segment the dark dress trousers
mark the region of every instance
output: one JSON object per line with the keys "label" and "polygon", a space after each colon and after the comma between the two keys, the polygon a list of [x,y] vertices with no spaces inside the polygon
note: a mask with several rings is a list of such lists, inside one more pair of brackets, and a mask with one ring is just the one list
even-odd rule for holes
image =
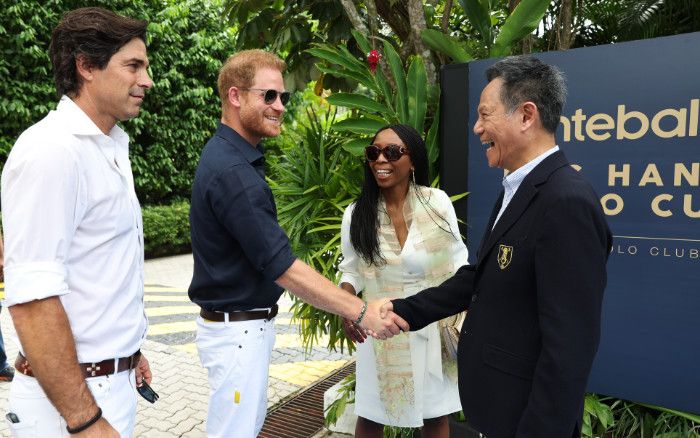
{"label": "dark dress trousers", "polygon": [[406,299],[393,301],[395,311],[406,320],[415,331],[432,322],[465,309],[469,311],[460,336],[458,357],[460,398],[467,422],[488,438],[520,437],[549,438],[580,436],[584,395],[588,377],[599,342],[601,306],[606,280],[606,264],[611,246],[612,237],[598,198],[591,186],[570,165],[560,150],[546,158],[527,175],[496,225],[491,229],[501,205],[502,195],[496,204],[479,250],[476,265],[462,267],[453,277],[442,284]]}

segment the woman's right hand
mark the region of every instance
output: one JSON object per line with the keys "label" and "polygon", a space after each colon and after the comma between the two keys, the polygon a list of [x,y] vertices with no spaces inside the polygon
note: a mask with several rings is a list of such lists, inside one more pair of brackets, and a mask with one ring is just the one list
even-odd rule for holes
{"label": "woman's right hand", "polygon": [[353,322],[346,318],[343,318],[343,328],[347,338],[357,343],[363,343],[367,336],[362,328]]}

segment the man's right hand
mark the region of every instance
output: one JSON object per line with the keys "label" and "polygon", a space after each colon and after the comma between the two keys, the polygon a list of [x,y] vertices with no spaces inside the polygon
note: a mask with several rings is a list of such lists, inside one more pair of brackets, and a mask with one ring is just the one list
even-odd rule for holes
{"label": "man's right hand", "polygon": [[380,314],[381,318],[385,318],[389,312],[393,313],[393,304],[391,300],[387,300],[381,305],[380,310]]}
{"label": "man's right hand", "polygon": [[410,327],[406,321],[398,315],[392,312],[386,312],[384,317],[381,316],[380,311],[386,300],[378,300],[369,303],[362,325],[368,332],[372,336],[379,339],[387,339],[404,331],[409,331]]}
{"label": "man's right hand", "polygon": [[78,438],[120,438],[120,435],[104,417],[102,417],[93,425],[88,428],[84,431],[77,434],[73,434],[72,436]]}

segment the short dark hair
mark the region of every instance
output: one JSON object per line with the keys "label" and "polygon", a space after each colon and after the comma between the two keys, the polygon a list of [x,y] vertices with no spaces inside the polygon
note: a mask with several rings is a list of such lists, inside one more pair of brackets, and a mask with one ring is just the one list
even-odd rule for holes
{"label": "short dark hair", "polygon": [[529,100],[537,106],[543,127],[550,133],[555,133],[560,120],[567,93],[564,74],[556,67],[549,65],[534,57],[527,55],[506,57],[486,70],[486,75],[489,82],[497,78],[502,78],[503,84],[500,95],[500,99],[510,113],[519,105]]}
{"label": "short dark hair", "polygon": [[77,71],[76,62],[80,56],[88,67],[105,68],[112,56],[134,38],[138,38],[145,42],[146,37],[147,21],[125,17],[100,7],[86,7],[67,12],[54,30],[49,48],[49,53],[53,69],[55,82],[58,95],[66,94],[72,96],[77,96],[83,81]]}

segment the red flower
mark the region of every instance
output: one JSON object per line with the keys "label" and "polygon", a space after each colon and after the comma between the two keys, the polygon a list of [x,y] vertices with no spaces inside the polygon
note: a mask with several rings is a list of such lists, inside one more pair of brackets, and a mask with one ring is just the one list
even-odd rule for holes
{"label": "red flower", "polygon": [[372,73],[376,71],[377,66],[382,57],[382,55],[376,50],[371,50],[367,55],[367,61],[369,65],[369,67]]}

